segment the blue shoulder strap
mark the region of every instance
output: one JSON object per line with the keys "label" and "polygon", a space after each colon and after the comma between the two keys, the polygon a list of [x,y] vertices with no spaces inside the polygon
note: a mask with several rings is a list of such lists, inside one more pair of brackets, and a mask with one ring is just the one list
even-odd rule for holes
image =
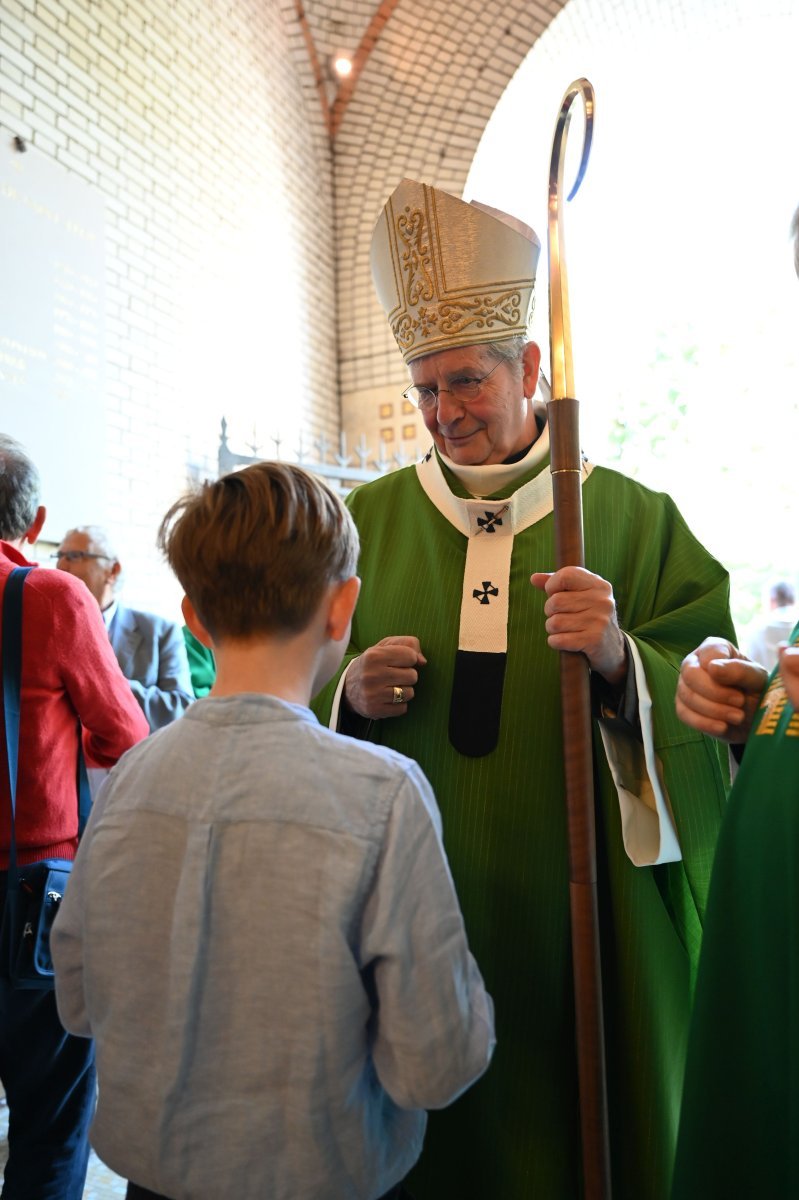
{"label": "blue shoulder strap", "polygon": [[15,567],[6,582],[3,599],[2,640],[3,696],[10,801],[11,807],[11,827],[9,851],[9,884],[16,880],[17,871],[15,827],[16,792],[18,768],[22,652],[22,588],[31,567]]}
{"label": "blue shoulder strap", "polygon": [[[10,574],[4,588],[2,623],[2,654],[3,698],[11,816],[11,827],[9,851],[9,889],[15,884],[18,875],[15,830],[16,794],[18,769],[22,651],[22,598],[25,579],[33,567],[15,567]],[[92,805],[87,773],[80,740],[81,732],[79,727],[77,778],[79,825],[79,837],[83,831]]]}

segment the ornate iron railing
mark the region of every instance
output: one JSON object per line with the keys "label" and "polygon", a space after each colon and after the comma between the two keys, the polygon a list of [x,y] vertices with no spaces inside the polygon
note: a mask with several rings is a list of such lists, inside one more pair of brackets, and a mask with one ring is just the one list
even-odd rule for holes
{"label": "ornate iron railing", "polygon": [[309,471],[322,477],[339,494],[344,495],[360,483],[371,481],[391,471],[409,464],[421,458],[426,451],[416,446],[413,456],[401,448],[391,456],[387,455],[385,444],[380,440],[376,457],[367,445],[365,436],[361,435],[352,453],[348,452],[346,436],[341,434],[337,453],[334,444],[322,434],[307,444],[302,437],[288,455],[284,453],[284,441],[278,434],[267,439],[274,447],[274,453],[266,453],[254,442],[248,446],[252,453],[246,454],[230,450],[227,434],[227,420],[223,417],[221,422],[220,443],[218,453],[218,477],[247,465],[269,458],[297,463]]}

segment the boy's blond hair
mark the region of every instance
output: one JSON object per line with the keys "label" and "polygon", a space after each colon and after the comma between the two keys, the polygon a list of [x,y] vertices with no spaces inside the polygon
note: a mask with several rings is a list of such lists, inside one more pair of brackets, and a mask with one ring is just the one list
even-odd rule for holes
{"label": "boy's blond hair", "polygon": [[355,575],[359,548],[358,535],[353,520],[339,498],[317,478],[295,465],[276,462],[261,462],[225,476],[180,499],[165,516],[158,533],[158,543],[207,631],[215,641],[281,632],[298,633],[308,625],[329,585]]}

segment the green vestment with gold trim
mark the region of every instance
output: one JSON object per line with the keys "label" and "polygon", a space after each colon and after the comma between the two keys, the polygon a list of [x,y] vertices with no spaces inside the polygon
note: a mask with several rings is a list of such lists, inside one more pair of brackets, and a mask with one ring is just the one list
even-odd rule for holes
{"label": "green vestment with gold trim", "polygon": [[[498,745],[483,758],[465,757],[448,742],[448,720],[462,596],[466,538],[444,518],[423,492],[414,468],[406,468],[358,489],[347,499],[361,534],[362,591],[353,623],[351,657],[389,635],[416,634],[427,659],[406,716],[374,722],[369,736],[418,760],[433,784],[443,817],[444,837],[471,945],[496,1006],[497,1050],[487,1074],[447,1111],[431,1114],[424,1153],[407,1184],[416,1200],[573,1200],[580,1195],[580,1153],[569,926],[569,898],[558,657],[546,644],[542,594],[528,583],[531,572],[554,568],[552,513],[515,536],[511,561],[507,659]],[[680,660],[712,631],[732,637],[726,573],[692,536],[671,500],[605,468],[595,468],[583,486],[586,566],[613,584],[620,625],[638,645],[653,702],[655,744],[682,848],[683,861],[637,869],[623,850],[617,797],[597,732],[598,856],[614,1185],[616,1200],[662,1200],[669,1195],[691,992],[710,868],[727,790],[716,744],[681,725],[673,710]],[[329,720],[335,680],[314,703],[321,720]],[[506,498],[548,465],[548,460],[493,497]],[[453,493],[467,495],[452,473],[444,471]]]}
{"label": "green vestment with gold trim", "polygon": [[[673,1193],[675,1200],[786,1199],[799,1196],[799,715],[790,704],[777,668],[765,690],[729,800],[714,864],[691,1031]],[[793,1033],[797,1033],[797,1051],[794,1055]],[[799,640],[799,625],[790,640]]]}

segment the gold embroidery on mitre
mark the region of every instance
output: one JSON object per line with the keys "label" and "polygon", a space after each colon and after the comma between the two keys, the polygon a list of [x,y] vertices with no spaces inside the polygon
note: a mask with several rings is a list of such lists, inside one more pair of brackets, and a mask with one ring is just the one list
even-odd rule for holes
{"label": "gold embroidery on mitre", "polygon": [[397,220],[397,229],[400,241],[405,243],[406,248],[403,254],[403,270],[407,278],[405,291],[406,303],[411,306],[417,306],[420,300],[431,300],[434,296],[434,282],[428,268],[432,269],[431,251],[429,242],[425,236],[425,220],[423,212],[419,209],[412,210],[407,206]]}
{"label": "gold embroidery on mitre", "polygon": [[437,328],[442,335],[457,334],[470,327],[490,333],[498,326],[503,328],[518,327],[521,316],[521,293],[517,290],[497,297],[477,296],[456,301],[452,300],[430,307],[419,307],[417,318],[405,312],[391,324],[392,333],[402,349],[413,347],[418,332],[422,339],[428,339]]}
{"label": "gold embroidery on mitre", "polygon": [[392,194],[377,225],[372,242],[372,269],[378,296],[406,362],[449,347],[503,339],[527,332],[540,244],[531,229],[523,234],[514,218],[497,219],[505,214],[489,215],[486,210],[414,181],[405,180]]}
{"label": "gold embroidery on mitre", "polygon": [[460,301],[451,300],[440,305],[441,327],[443,333],[457,333],[471,325],[481,329],[491,327],[496,321],[508,327],[519,324],[521,317],[521,293],[517,290],[496,297],[488,296],[478,296]]}

